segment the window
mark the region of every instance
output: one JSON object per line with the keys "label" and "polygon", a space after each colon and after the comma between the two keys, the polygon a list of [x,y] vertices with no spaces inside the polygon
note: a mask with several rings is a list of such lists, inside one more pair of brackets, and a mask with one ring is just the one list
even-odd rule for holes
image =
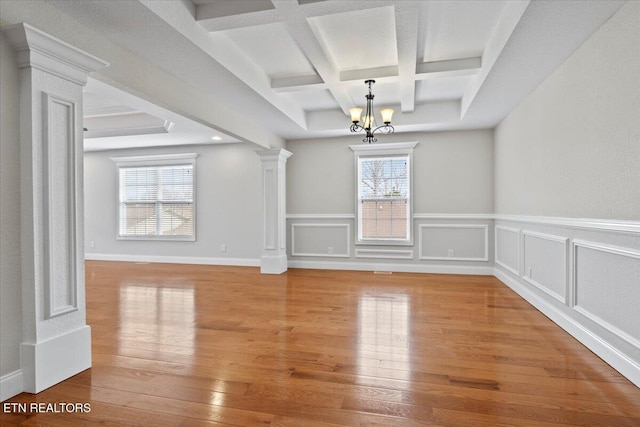
{"label": "window", "polygon": [[119,186],[119,212],[118,237],[122,239],[195,240],[195,191],[194,174],[196,154],[181,154],[119,158],[114,158],[118,168]]}
{"label": "window", "polygon": [[411,163],[413,148],[417,143],[393,143],[389,144],[359,145],[351,147],[356,155],[356,177],[357,243],[364,244],[412,244],[412,211],[411,188]]}

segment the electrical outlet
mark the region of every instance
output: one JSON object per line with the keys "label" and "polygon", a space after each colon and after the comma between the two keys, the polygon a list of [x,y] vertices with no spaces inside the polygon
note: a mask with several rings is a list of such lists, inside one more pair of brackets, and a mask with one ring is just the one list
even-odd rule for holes
{"label": "electrical outlet", "polygon": [[448,252],[448,257],[453,257],[454,255],[454,251],[453,249],[449,249]]}
{"label": "electrical outlet", "polygon": [[90,243],[90,247],[93,248],[95,248],[95,241],[92,240]]}
{"label": "electrical outlet", "polygon": [[227,250],[226,243],[225,245],[224,243],[220,245],[220,251],[222,252],[226,252]]}
{"label": "electrical outlet", "polygon": [[528,276],[530,280],[532,277],[532,269],[530,266],[528,269]]}
{"label": "electrical outlet", "polygon": [[328,247],[328,254],[333,254],[333,247]]}

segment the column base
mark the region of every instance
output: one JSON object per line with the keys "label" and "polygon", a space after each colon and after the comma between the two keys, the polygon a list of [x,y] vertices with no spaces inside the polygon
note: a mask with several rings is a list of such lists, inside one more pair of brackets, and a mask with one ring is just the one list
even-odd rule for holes
{"label": "column base", "polygon": [[67,333],[39,343],[21,343],[21,366],[23,374],[24,391],[30,393],[37,393],[50,387],[70,377],[91,367],[91,330],[88,325]]}
{"label": "column base", "polygon": [[279,255],[277,256],[262,256],[260,265],[262,274],[281,274],[287,271],[288,267],[287,256],[285,255]]}

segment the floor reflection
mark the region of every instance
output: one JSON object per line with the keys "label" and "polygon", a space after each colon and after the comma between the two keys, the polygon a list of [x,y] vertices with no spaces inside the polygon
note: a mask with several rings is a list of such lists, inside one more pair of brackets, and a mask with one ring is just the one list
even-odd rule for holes
{"label": "floor reflection", "polygon": [[151,344],[158,349],[167,344],[173,344],[193,349],[195,337],[195,300],[194,289],[189,287],[165,287],[149,286],[141,284],[128,284],[122,286],[120,290],[120,339],[140,341]]}
{"label": "floor reflection", "polygon": [[409,380],[411,373],[410,357],[409,326],[410,310],[408,294],[388,293],[379,293],[377,294],[364,294],[360,296],[358,308],[359,317],[358,322],[359,329],[357,371],[359,375],[380,375],[383,371],[387,377],[396,379]]}

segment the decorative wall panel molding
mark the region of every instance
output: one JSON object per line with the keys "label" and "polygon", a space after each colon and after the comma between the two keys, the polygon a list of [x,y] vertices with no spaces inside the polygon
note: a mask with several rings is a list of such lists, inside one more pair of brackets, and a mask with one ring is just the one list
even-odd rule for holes
{"label": "decorative wall panel molding", "polygon": [[286,219],[305,219],[307,220],[311,219],[313,220],[318,219],[322,220],[333,219],[341,219],[339,220],[348,219],[355,219],[355,214],[287,214]]}
{"label": "decorative wall panel molding", "polygon": [[625,248],[580,240],[573,240],[574,267],[573,274],[573,308],[603,328],[627,342],[640,351],[640,323],[639,319],[640,295],[640,251],[629,248]]}
{"label": "decorative wall panel molding", "polygon": [[356,249],[355,253],[356,253],[355,257],[358,258],[388,259],[407,259],[411,260],[414,256],[414,250],[397,250],[389,249],[391,250],[379,249]]}
{"label": "decorative wall panel molding", "polygon": [[276,238],[277,228],[272,225],[276,221],[277,209],[272,201],[277,199],[276,190],[277,192],[277,172],[275,168],[265,168],[263,171],[263,193],[265,202],[264,207],[263,248],[265,250],[276,250]]}
{"label": "decorative wall panel molding", "polygon": [[524,230],[522,230],[522,257],[523,273],[522,278],[540,290],[548,294],[552,297],[565,304],[567,300],[568,288],[568,238]]}
{"label": "decorative wall panel molding", "polygon": [[495,226],[495,263],[516,275],[520,276],[520,230],[515,228],[500,226]]}
{"label": "decorative wall panel molding", "polygon": [[44,288],[47,300],[46,311],[46,318],[50,318],[77,310],[76,251],[76,205],[75,196],[76,188],[75,145],[75,126],[76,104],[71,101],[42,92],[43,110],[43,130],[42,149],[44,224]]}
{"label": "decorative wall panel molding", "polygon": [[493,220],[493,214],[459,214],[453,213],[447,214],[439,213],[435,214],[425,213],[417,213],[412,216],[416,220],[427,219],[444,220],[442,219],[461,220]]}
{"label": "decorative wall panel molding", "polygon": [[418,241],[419,247],[419,260],[471,261],[489,261],[488,238],[488,232],[489,226],[485,224],[420,224]]}
{"label": "decorative wall panel molding", "polygon": [[312,257],[347,258],[351,256],[350,243],[352,238],[350,224],[310,223],[293,223],[291,226],[291,256],[297,256]]}

